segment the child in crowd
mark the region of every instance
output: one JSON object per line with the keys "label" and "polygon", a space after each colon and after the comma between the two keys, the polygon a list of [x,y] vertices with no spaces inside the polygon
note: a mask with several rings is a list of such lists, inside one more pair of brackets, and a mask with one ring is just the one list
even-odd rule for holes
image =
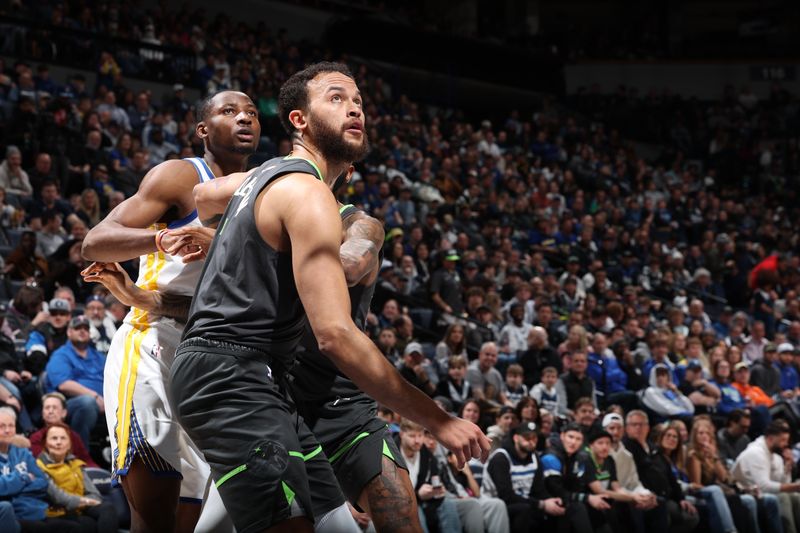
{"label": "child in crowd", "polygon": [[556,383],[558,379],[558,375],[557,370],[553,367],[545,367],[542,371],[541,378],[541,382],[537,384],[531,389],[530,394],[537,402],[540,407],[546,409],[552,413],[556,412],[558,400],[556,388]]}
{"label": "child in crowd", "polygon": [[524,371],[521,365],[517,364],[510,364],[506,371],[506,380],[504,386],[504,392],[508,401],[512,407],[515,407],[521,398],[528,395],[528,387],[523,383]]}
{"label": "child in crowd", "polygon": [[435,396],[441,396],[447,398],[452,402],[454,412],[460,412],[461,408],[466,400],[472,396],[472,390],[470,384],[465,378],[467,371],[467,361],[463,356],[455,355],[448,358],[448,374],[446,379],[439,381],[436,389]]}

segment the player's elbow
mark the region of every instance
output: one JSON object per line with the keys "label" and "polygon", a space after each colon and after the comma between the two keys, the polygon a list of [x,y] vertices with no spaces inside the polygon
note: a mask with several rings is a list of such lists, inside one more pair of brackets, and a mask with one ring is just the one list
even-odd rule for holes
{"label": "player's elbow", "polygon": [[347,352],[343,349],[351,333],[350,328],[345,324],[334,323],[319,328],[315,333],[318,343],[319,350],[325,355],[333,359],[337,359],[341,354]]}
{"label": "player's elbow", "polygon": [[90,261],[94,261],[98,260],[96,255],[99,247],[97,231],[91,230],[87,234],[83,240],[81,246],[81,254],[84,259]]}

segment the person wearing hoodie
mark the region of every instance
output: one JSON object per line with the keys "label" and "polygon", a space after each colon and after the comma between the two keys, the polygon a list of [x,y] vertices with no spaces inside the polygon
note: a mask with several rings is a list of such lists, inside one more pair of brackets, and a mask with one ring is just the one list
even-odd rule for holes
{"label": "person wearing hoodie", "polygon": [[643,398],[644,405],[658,416],[663,418],[682,417],[691,417],[694,413],[694,406],[691,400],[682,393],[672,381],[670,369],[664,365],[657,365],[650,372],[650,382],[651,386],[646,389]]}
{"label": "person wearing hoodie", "polygon": [[36,463],[49,478],[47,492],[51,504],[46,515],[54,517],[68,517],[82,525],[85,529],[105,533],[112,533],[118,530],[118,520],[115,507],[109,502],[103,502],[103,498],[84,469],[86,463],[71,454],[70,428],[61,421],[47,426],[44,438],[44,448]]}
{"label": "person wearing hoodie", "polygon": [[530,533],[545,524],[551,524],[552,517],[563,517],[566,511],[560,498],[547,496],[544,487],[543,472],[536,449],[538,436],[536,424],[529,422],[518,425],[503,442],[502,446],[491,454],[487,461],[483,478],[483,495],[502,499],[506,504],[512,533]]}
{"label": "person wearing hoodie", "polygon": [[581,427],[576,423],[569,423],[561,430],[560,441],[554,442],[550,449],[542,458],[542,466],[546,493],[553,497],[560,498],[566,510],[564,518],[560,519],[560,530],[568,525],[573,533],[590,532],[594,530],[589,514],[589,508],[602,512],[612,508],[604,496],[589,492],[585,466],[581,461],[579,453],[585,440]]}
{"label": "person wearing hoodie", "polygon": [[2,531],[28,531],[60,533],[65,532],[80,532],[79,524],[63,519],[45,517],[48,506],[47,497],[48,482],[29,450],[9,444],[15,433],[16,414],[12,408],[0,406],[0,500],[11,503],[13,512],[14,524],[10,520],[8,506],[3,509],[5,522],[9,527]]}
{"label": "person wearing hoodie", "polygon": [[636,401],[636,394],[628,389],[628,377],[626,373],[621,367],[615,355],[609,350],[606,336],[598,332],[592,338],[592,349],[588,355],[588,364],[587,373],[594,381],[599,405],[603,407],[613,404],[621,404],[626,411],[635,407]]}

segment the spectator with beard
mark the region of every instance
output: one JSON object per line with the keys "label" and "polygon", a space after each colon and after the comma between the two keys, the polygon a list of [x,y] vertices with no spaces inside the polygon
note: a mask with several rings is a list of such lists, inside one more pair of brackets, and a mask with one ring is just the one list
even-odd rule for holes
{"label": "spectator with beard", "polygon": [[488,495],[502,499],[506,504],[512,533],[527,533],[547,525],[553,526],[552,517],[563,517],[566,511],[562,500],[557,497],[548,497],[544,485],[543,468],[536,450],[538,439],[536,424],[526,423],[518,426],[496,451],[492,453],[487,462],[483,485],[484,492]]}
{"label": "spectator with beard", "polygon": [[67,408],[69,412],[69,422],[85,443],[89,443],[89,437],[100,415],[104,413],[103,388],[103,377],[105,357],[90,346],[90,322],[85,316],[77,316],[70,321],[67,332],[68,342],[53,353],[46,367],[47,375],[45,386],[48,392],[59,391],[67,397]]}
{"label": "spectator with beard", "polygon": [[116,329],[113,320],[107,315],[105,301],[101,295],[93,295],[86,301],[85,308],[85,314],[89,321],[91,326],[90,331],[91,341],[97,351],[103,354],[107,352]]}
{"label": "spectator with beard", "polygon": [[798,519],[800,515],[800,482],[792,482],[793,460],[788,446],[790,430],[784,421],[776,420],[766,427],[764,434],[748,445],[746,449],[738,456],[732,470],[733,478],[746,487],[755,487],[763,493],[777,495],[784,531],[797,531]]}

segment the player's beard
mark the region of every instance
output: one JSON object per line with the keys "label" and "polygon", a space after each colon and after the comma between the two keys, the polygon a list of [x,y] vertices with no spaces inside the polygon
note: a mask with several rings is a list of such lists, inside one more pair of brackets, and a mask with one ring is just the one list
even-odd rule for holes
{"label": "player's beard", "polygon": [[344,129],[337,129],[331,126],[320,117],[314,117],[309,120],[309,131],[312,143],[322,152],[325,159],[344,163],[351,163],[360,161],[366,156],[370,149],[366,131],[362,131],[362,143],[359,145],[347,142],[344,137],[345,132]]}

